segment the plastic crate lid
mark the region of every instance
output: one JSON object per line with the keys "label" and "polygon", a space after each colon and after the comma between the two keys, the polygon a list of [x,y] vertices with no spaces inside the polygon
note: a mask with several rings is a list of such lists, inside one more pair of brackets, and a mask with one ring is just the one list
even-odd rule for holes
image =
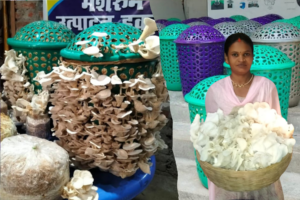
{"label": "plastic crate lid", "polygon": [[274,22],[276,23],[272,23],[264,25],[256,29],[256,30],[251,36],[251,38],[253,42],[267,43],[271,43],[292,42],[299,42],[300,40],[300,29],[290,24],[279,22]]}
{"label": "plastic crate lid", "polygon": [[14,47],[25,48],[33,48],[37,49],[44,48],[50,49],[57,48],[64,48],[74,39],[75,35],[73,32],[64,25],[57,22],[51,21],[37,21],[26,25],[17,32],[14,37],[7,40],[8,44]]}
{"label": "plastic crate lid", "polygon": [[189,28],[182,32],[176,40],[175,43],[182,44],[194,44],[209,43],[224,42],[225,40],[225,38],[222,33],[210,26],[202,25],[198,25],[200,26],[194,26]]}
{"label": "plastic crate lid", "polygon": [[213,76],[205,79],[201,81],[196,85],[193,88],[189,93],[185,95],[185,100],[187,103],[199,106],[205,106],[205,100],[207,91],[211,85],[220,80],[228,76],[229,75],[220,75],[216,76]]}
{"label": "plastic crate lid", "polygon": [[160,39],[174,40],[177,39],[178,36],[185,30],[191,26],[184,24],[174,24],[169,26],[168,26],[163,29],[159,34]]}
{"label": "plastic crate lid", "polygon": [[240,25],[235,22],[222,22],[224,23],[220,23],[214,26],[214,28],[222,33],[226,38],[233,34],[238,33],[243,33],[249,35],[250,35],[250,33],[245,27]]}
{"label": "plastic crate lid", "polygon": [[[275,48],[270,46],[260,45],[254,45],[254,55],[253,62],[251,68],[251,70],[273,70],[291,68],[295,66],[295,63],[289,59],[287,55],[283,53],[279,50]],[[230,68],[230,67],[225,61],[223,65],[226,68]]]}
{"label": "plastic crate lid", "polygon": [[187,24],[190,26],[195,26],[200,25],[204,25],[211,26],[206,23],[201,21],[197,21],[195,22],[191,22]]}
{"label": "plastic crate lid", "polygon": [[245,27],[249,32],[253,32],[254,31],[258,28],[262,26],[261,24],[255,21],[251,20],[245,20],[237,22],[236,21],[237,24]]}
{"label": "plastic crate lid", "polygon": [[229,18],[231,18],[235,20],[236,21],[248,20],[248,18],[242,15],[234,15]]}

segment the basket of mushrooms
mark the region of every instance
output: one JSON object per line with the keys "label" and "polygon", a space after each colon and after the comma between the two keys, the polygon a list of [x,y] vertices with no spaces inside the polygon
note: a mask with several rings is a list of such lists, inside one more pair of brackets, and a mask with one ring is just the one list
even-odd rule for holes
{"label": "basket of mushrooms", "polygon": [[191,126],[190,134],[194,147],[197,151],[197,158],[206,176],[217,186],[224,189],[237,192],[258,190],[270,185],[278,180],[290,163],[292,156],[292,149],[295,144],[295,140],[292,136],[294,131],[293,125],[291,125],[266,103],[249,103],[242,107],[234,108],[229,115],[224,115],[223,111],[219,110],[215,113],[208,114],[205,122],[200,122],[200,115],[196,116]]}

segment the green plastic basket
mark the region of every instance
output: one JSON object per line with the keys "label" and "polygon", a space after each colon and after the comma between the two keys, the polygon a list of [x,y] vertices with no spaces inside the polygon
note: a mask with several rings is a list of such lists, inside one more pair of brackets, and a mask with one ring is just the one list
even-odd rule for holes
{"label": "green plastic basket", "polygon": [[178,18],[170,18],[166,20],[169,21],[176,21],[180,22],[182,21]]}
{"label": "green plastic basket", "polygon": [[[185,100],[189,105],[190,120],[191,122],[192,123],[197,113],[200,115],[201,119],[205,120],[207,113],[206,115],[205,103],[206,93],[210,86],[216,82],[226,77],[228,75],[218,75],[220,76],[215,76],[207,78],[200,82],[186,95],[185,96]],[[196,150],[194,150],[195,154],[195,159],[197,168],[197,172],[200,180],[204,187],[208,188],[207,179],[197,159],[196,152]]]}
{"label": "green plastic basket", "polygon": [[208,180],[201,167],[199,162],[198,161],[196,153],[196,150],[194,150],[196,164],[198,176],[200,180],[204,187],[208,189]]}
{"label": "green plastic basket", "polygon": [[[64,59],[76,64],[84,66],[88,65],[92,69],[101,74],[110,76],[114,74],[113,66],[118,66],[119,69],[118,72],[119,77],[123,80],[127,80],[131,78],[134,78],[143,73],[145,77],[151,77],[154,72],[155,72],[157,63],[157,59],[149,60],[143,59],[141,55],[138,53],[131,52],[129,48],[118,50],[114,48],[114,44],[116,46],[122,44],[128,44],[139,39],[142,31],[132,26],[126,24],[120,23],[103,23],[92,26],[78,34],[69,45],[65,48],[60,51],[61,55]],[[101,52],[104,56],[99,58],[87,55],[82,52],[82,45],[76,45],[77,41],[81,41],[90,40],[86,47],[97,46],[99,42],[99,37],[91,35],[95,32],[102,32],[107,33],[107,36],[102,38],[100,42],[103,46],[101,48]]]}
{"label": "green plastic basket", "polygon": [[295,18],[290,18],[292,19],[283,19],[277,20],[271,23],[281,22],[283,23],[292,24],[293,26],[297,26],[295,27],[300,28],[300,17],[299,19]]}
{"label": "green plastic basket", "polygon": [[191,122],[192,123],[196,115],[199,114],[201,119],[205,120],[206,118],[205,100],[207,91],[211,85],[220,80],[228,76],[226,75],[219,75],[217,76],[213,76],[205,79],[197,84],[189,93],[185,95],[185,100],[189,105],[190,120]]}
{"label": "green plastic basket", "polygon": [[28,72],[30,82],[35,85],[35,91],[42,88],[38,82],[33,81],[33,79],[39,71],[45,71],[45,73],[49,73],[52,69],[53,66],[57,66],[59,59],[59,54],[60,50],[66,47],[69,43],[76,35],[64,25],[53,21],[36,21],[25,26],[17,32],[15,36],[7,40],[8,44],[19,53],[21,53],[27,58],[26,65]]}
{"label": "green plastic basket", "polygon": [[234,15],[230,17],[230,18],[235,20],[236,22],[246,20],[248,20],[248,18],[242,15]]}
{"label": "green plastic basket", "polygon": [[165,28],[159,33],[160,41],[161,63],[164,76],[165,80],[166,80],[167,88],[168,90],[177,91],[181,91],[182,89],[178,59],[177,54],[176,44],[172,41],[176,40],[179,35],[185,30],[191,26],[184,24],[175,24],[168,26]]}
{"label": "green plastic basket", "polygon": [[[282,117],[287,120],[289,103],[290,90],[292,69],[296,64],[288,58],[285,54],[273,47],[261,45],[254,45],[254,56],[253,63],[251,67],[251,72],[255,75],[262,76],[267,78],[274,82],[278,91],[280,103]],[[231,75],[231,71],[230,66],[226,63],[224,63],[225,70],[225,74]]]}

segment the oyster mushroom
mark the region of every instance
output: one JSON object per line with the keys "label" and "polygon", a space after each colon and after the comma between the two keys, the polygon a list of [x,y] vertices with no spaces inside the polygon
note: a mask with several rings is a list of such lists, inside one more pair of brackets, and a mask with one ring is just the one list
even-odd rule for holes
{"label": "oyster mushroom", "polygon": [[151,37],[147,37],[145,41],[145,44],[140,47],[138,51],[138,52],[143,58],[148,59],[153,59],[158,57],[160,53],[160,46],[159,37],[157,36],[149,36]]}
{"label": "oyster mushroom", "polygon": [[103,55],[104,54],[100,53],[100,49],[98,47],[92,46],[93,47],[89,47],[82,50],[84,54],[92,56],[99,58],[99,57],[103,57]]}
{"label": "oyster mushroom", "polygon": [[88,40],[84,41],[79,41],[74,44],[77,45],[81,45],[82,46],[82,50],[84,50],[87,46],[86,45],[91,42],[91,40]]}
{"label": "oyster mushroom", "polygon": [[98,48],[101,43],[101,40],[102,38],[107,36],[109,34],[102,32],[95,32],[91,35],[98,37],[98,42],[97,46]]}
{"label": "oyster mushroom", "polygon": [[117,115],[117,118],[123,118],[131,114],[132,112],[133,111],[129,111],[125,113],[121,113]]}
{"label": "oyster mushroom", "polygon": [[139,40],[144,41],[145,41],[146,38],[154,33],[158,30],[155,20],[154,20],[150,18],[145,18],[144,21],[145,27],[139,39]]}
{"label": "oyster mushroom", "polygon": [[90,83],[95,86],[104,86],[109,84],[111,80],[111,78],[105,75],[100,75],[94,71],[92,71],[92,76],[90,80]]}
{"label": "oyster mushroom", "polygon": [[121,43],[122,44],[117,45],[113,45],[113,47],[115,50],[116,48],[115,53],[117,53],[122,49],[126,49],[128,46]]}
{"label": "oyster mushroom", "polygon": [[128,144],[129,143],[123,145],[123,149],[127,151],[133,150],[141,146],[141,144],[137,143],[130,143]]}
{"label": "oyster mushroom", "polygon": [[97,98],[103,100],[104,100],[109,97],[111,96],[111,90],[107,89],[105,90],[100,91],[97,95],[96,93],[96,96]]}

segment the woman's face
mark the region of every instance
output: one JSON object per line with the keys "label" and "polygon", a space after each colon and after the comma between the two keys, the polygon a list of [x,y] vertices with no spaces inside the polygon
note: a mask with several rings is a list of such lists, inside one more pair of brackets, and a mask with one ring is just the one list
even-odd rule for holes
{"label": "woman's face", "polygon": [[246,43],[242,40],[238,41],[237,41],[230,46],[228,53],[228,55],[225,54],[225,62],[230,65],[231,69],[233,74],[240,75],[245,75],[249,73],[250,73],[250,69],[253,61],[253,55],[251,47]]}

